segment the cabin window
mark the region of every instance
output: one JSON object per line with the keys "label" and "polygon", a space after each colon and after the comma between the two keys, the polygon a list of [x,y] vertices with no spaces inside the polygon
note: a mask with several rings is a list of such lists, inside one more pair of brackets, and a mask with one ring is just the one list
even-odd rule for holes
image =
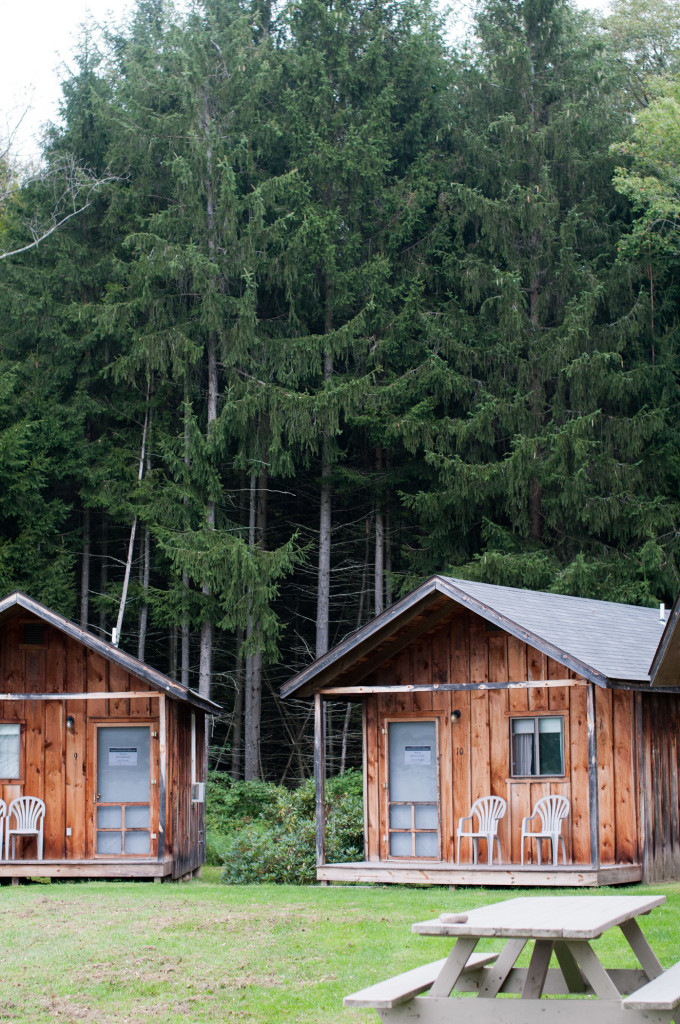
{"label": "cabin window", "polygon": [[511,776],[551,776],[564,774],[564,735],[563,718],[559,716],[537,716],[511,719],[511,755],[512,759]]}
{"label": "cabin window", "polygon": [[46,634],[44,622],[30,622],[23,625],[23,636],[22,641],[24,646],[36,646],[41,647],[46,645]]}
{"label": "cabin window", "polygon": [[20,744],[21,726],[17,724],[0,724],[0,779],[15,779],[20,777]]}

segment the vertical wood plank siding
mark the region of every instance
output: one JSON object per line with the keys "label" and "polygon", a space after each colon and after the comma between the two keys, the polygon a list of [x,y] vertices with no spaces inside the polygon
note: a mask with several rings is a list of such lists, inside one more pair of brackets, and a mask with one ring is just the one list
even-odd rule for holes
{"label": "vertical wood plank siding", "polygon": [[[572,808],[564,833],[568,859],[577,864],[590,864],[591,805],[599,812],[594,821],[601,864],[636,864],[640,858],[635,748],[636,720],[634,695],[630,692],[594,689],[595,732],[594,805],[589,782],[587,683],[568,669],[503,631],[487,629],[485,620],[463,609],[383,665],[364,682],[397,687],[392,693],[368,695],[365,701],[367,859],[387,859],[387,805],[386,722],[392,718],[431,717],[439,721],[442,818],[442,860],[454,861],[456,826],[477,797],[493,794],[505,797],[509,808],[499,830],[504,859],[518,864],[521,860],[520,839],[522,818],[530,814],[539,797],[552,793],[568,796]],[[512,778],[510,772],[510,717],[525,714],[556,714],[564,719],[565,775],[546,778]],[[669,783],[660,786],[653,810],[653,840],[660,849],[672,848],[672,861],[680,866],[680,842],[672,843],[675,825],[665,826],[661,811],[664,801],[677,802],[677,784],[669,767],[673,758],[677,777],[679,744],[670,740],[663,759],[658,752],[651,757],[658,773],[665,764]],[[406,689],[406,684],[479,684],[479,690],[415,693]],[[490,690],[485,683],[564,679],[565,685]],[[536,863],[536,843],[525,849],[525,862]],[[462,844],[462,861],[471,860],[470,844]],[[652,731],[651,719],[646,734]]]}
{"label": "vertical wood plank siding", "polygon": [[638,784],[641,797],[640,834],[643,881],[652,882],[680,878],[680,829],[678,823],[678,773],[680,769],[678,735],[680,728],[680,695],[655,692],[641,695],[637,702],[638,734],[637,754]]}
{"label": "vertical wood plank siding", "polygon": [[[172,855],[174,878],[194,870],[204,862],[205,848],[204,804],[191,802],[191,708],[173,700],[160,701],[158,692],[119,666],[53,628],[45,626],[46,646],[32,649],[22,644],[23,621],[17,617],[0,628],[0,691],[16,693],[102,693],[102,699],[53,701],[48,700],[0,701],[0,722],[19,722],[22,727],[21,779],[0,781],[0,797],[8,804],[19,795],[34,795],[46,800],[44,855],[45,860],[85,860],[95,855],[94,795],[96,791],[95,758],[97,724],[115,723],[148,724],[151,730],[152,819],[161,825],[159,762],[159,704],[164,702],[167,709],[167,787],[165,797],[164,849]],[[197,780],[204,780],[205,747],[202,712],[197,714]],[[149,691],[149,699],[125,698],[128,691]],[[26,848],[26,856],[35,856],[34,840]],[[73,718],[73,728],[66,729],[67,715]]]}

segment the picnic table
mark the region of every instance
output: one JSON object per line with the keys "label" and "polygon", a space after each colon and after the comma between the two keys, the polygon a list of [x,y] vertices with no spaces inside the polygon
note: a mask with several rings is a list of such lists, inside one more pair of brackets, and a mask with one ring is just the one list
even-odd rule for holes
{"label": "picnic table", "polygon": [[[517,898],[414,924],[411,931],[426,936],[444,936],[456,939],[448,957],[401,974],[344,998],[345,1007],[374,1007],[384,1024],[560,1024],[670,1024],[680,1003],[680,963],[664,971],[636,919],[665,903],[665,896],[575,896]],[[607,969],[590,942],[618,926],[637,959],[641,968]],[[474,951],[480,939],[489,937],[506,939],[500,954],[481,954]],[[514,966],[528,942],[532,944],[528,968]],[[520,998],[494,999],[500,994],[515,995]],[[558,967],[549,967],[554,952]],[[476,993],[477,998],[464,997],[464,993]]]}

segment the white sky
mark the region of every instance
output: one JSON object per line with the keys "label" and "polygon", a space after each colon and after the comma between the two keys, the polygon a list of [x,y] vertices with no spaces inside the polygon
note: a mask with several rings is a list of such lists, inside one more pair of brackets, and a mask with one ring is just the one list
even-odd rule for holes
{"label": "white sky", "polygon": [[[15,139],[13,149],[18,158],[29,159],[37,152],[36,138],[42,123],[57,118],[59,97],[59,67],[70,62],[80,26],[90,15],[96,22],[102,22],[111,14],[117,22],[132,8],[133,0],[24,0],[0,0],[2,10],[0,20],[0,138],[6,136],[7,130],[13,128],[23,111],[28,110]],[[604,10],[608,0],[577,0],[578,6]]]}

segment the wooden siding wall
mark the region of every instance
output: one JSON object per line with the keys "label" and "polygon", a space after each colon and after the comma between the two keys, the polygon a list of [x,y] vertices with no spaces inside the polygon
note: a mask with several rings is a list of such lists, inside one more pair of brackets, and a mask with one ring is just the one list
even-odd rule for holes
{"label": "wooden siding wall", "polygon": [[[179,878],[193,871],[205,862],[205,804],[191,801],[191,709],[172,701],[168,708],[168,780],[172,780],[175,792],[171,810],[173,843],[173,878]],[[196,781],[205,781],[204,715],[196,713]]]}
{"label": "wooden siding wall", "polygon": [[[520,864],[521,823],[541,796],[559,792],[569,798],[572,810],[564,833],[568,860],[574,863],[590,864],[590,803],[588,769],[587,688],[589,684],[557,662],[505,632],[487,631],[485,620],[464,610],[428,637],[408,647],[366,680],[378,685],[433,684],[477,684],[545,680],[558,685],[459,691],[407,691],[373,695],[366,700],[367,842],[368,860],[381,860],[387,857],[384,797],[386,778],[384,719],[435,716],[440,722],[440,774],[442,821],[442,860],[455,861],[455,834],[459,818],[468,814],[474,799],[491,793],[506,798],[509,807],[499,829],[504,861]],[[597,691],[601,863],[631,863],[637,860],[633,742],[633,697],[630,693]],[[529,780],[510,778],[510,716],[533,713],[556,713],[564,717],[565,777]],[[470,842],[464,840],[460,856],[465,863],[471,859]],[[525,861],[535,861],[536,843],[526,844]],[[454,709],[460,711],[460,718],[451,717]]]}
{"label": "wooden siding wall", "polygon": [[640,827],[642,851],[643,881],[677,880],[680,876],[680,836],[678,775],[680,771],[680,754],[678,737],[680,733],[680,695],[657,692],[637,697],[638,717],[638,765],[641,799]]}
{"label": "wooden siding wall", "polygon": [[[94,746],[97,722],[110,721],[148,722],[153,731],[159,732],[159,694],[143,681],[55,629],[45,626],[46,647],[36,648],[21,646],[23,620],[14,619],[0,629],[0,691],[16,693],[106,693],[110,696],[99,699],[55,701],[0,701],[0,722],[21,722],[23,726],[22,778],[19,784],[0,783],[0,796],[8,805],[13,798],[24,794],[42,797],[46,803],[44,859],[90,859],[94,854]],[[190,803],[191,742],[191,709],[166,699],[168,713],[165,853],[178,857],[178,876],[199,866],[204,860],[204,805]],[[200,779],[204,778],[203,713],[197,712],[197,755]],[[125,699],[126,691],[149,691],[149,698]],[[155,816],[158,822],[158,785],[151,794],[156,801]],[[73,730],[66,730],[66,716],[74,716]]]}

